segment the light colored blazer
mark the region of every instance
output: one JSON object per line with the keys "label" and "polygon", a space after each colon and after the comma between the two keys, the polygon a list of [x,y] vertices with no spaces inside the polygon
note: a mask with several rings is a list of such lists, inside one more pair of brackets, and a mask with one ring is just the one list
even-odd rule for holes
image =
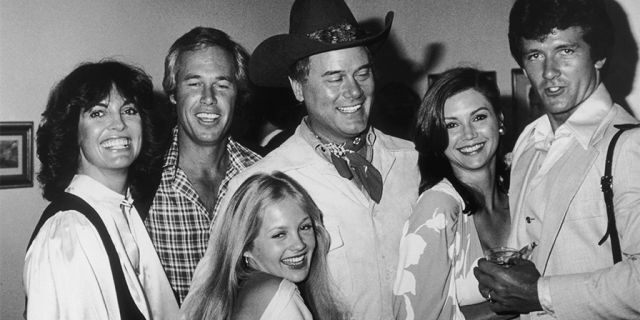
{"label": "light colored blazer", "polygon": [[[323,213],[324,224],[331,237],[331,246],[327,258],[330,271],[336,287],[342,294],[341,301],[350,308],[354,319],[392,319],[392,288],[398,260],[398,249],[403,225],[410,215],[417,199],[420,176],[417,165],[417,154],[411,142],[393,137],[374,129],[369,134],[375,133],[372,164],[381,172],[383,180],[383,193],[379,205],[368,198],[353,182],[341,177],[333,165],[319,154],[304,137],[311,132],[303,122],[290,138],[264,158],[235,177],[230,181],[228,191],[220,208],[226,208],[231,196],[244,180],[256,173],[270,173],[276,170],[286,173],[303,186]],[[196,269],[191,289],[198,285],[206,272],[211,250],[215,250],[210,244],[208,250]],[[223,209],[216,221],[225,213]]]}
{"label": "light colored blazer", "polygon": [[[607,149],[612,136],[617,130],[612,125],[622,123],[637,123],[636,119],[613,102],[603,85],[584,103],[597,104],[609,104],[609,111],[596,127],[586,150],[576,139],[572,140],[569,149],[550,170],[546,178],[555,180],[546,192],[548,201],[539,205],[545,210],[539,245],[531,258],[543,276],[549,278],[551,302],[555,317],[559,319],[640,319],[640,244],[640,129],[625,132],[617,142],[613,164],[613,187],[616,218],[624,260],[613,267],[610,240],[598,247],[598,242],[606,232],[607,222],[606,208],[600,186],[600,178],[603,174]],[[522,247],[530,241],[526,235],[527,222],[522,212],[513,212],[522,197],[528,168],[536,152],[531,138],[535,122],[523,131],[516,146],[512,170],[510,195],[513,229],[511,245]],[[531,318],[545,318],[549,316],[542,313],[531,314]]]}

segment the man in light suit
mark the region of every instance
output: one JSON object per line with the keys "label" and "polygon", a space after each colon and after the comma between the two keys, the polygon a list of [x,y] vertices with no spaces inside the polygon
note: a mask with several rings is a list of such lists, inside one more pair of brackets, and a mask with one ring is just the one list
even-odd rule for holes
{"label": "man in light suit", "polygon": [[[375,81],[371,53],[389,34],[393,16],[391,12],[387,14],[384,29],[376,33],[361,28],[344,0],[295,0],[291,8],[289,33],[272,36],[262,42],[253,52],[249,67],[251,80],[258,85],[270,87],[291,87],[295,97],[306,109],[308,116],[304,117],[291,137],[256,164],[230,181],[226,201],[242,182],[255,173],[279,170],[289,175],[306,189],[323,213],[324,224],[331,237],[331,247],[327,257],[328,265],[342,302],[349,310],[353,319],[384,320],[393,318],[392,305],[392,286],[398,262],[398,250],[403,224],[409,216],[418,196],[419,174],[417,163],[418,155],[412,143],[386,134],[370,126],[369,115],[374,98]],[[203,275],[209,272],[209,251],[197,267],[191,291],[199,286]],[[247,255],[250,266],[254,259]]]}
{"label": "man in light suit", "polygon": [[529,125],[520,136],[514,150],[510,195],[510,207],[512,211],[512,233],[509,241],[511,246],[520,248],[534,241],[539,244],[530,261],[518,259],[508,269],[481,259],[475,271],[480,290],[491,302],[491,308],[497,312],[519,312],[524,318],[593,319],[640,319],[640,129],[633,129],[622,134],[616,146],[612,166],[614,211],[623,260],[613,265],[611,236],[599,245],[600,241],[607,232],[608,219],[604,198],[599,184],[604,172],[607,149],[613,135],[619,130],[613,125],[638,121],[612,101],[602,82],[602,71],[613,43],[613,31],[602,0],[517,0],[510,14],[509,37],[512,55],[523,69],[540,98],[546,114]]}

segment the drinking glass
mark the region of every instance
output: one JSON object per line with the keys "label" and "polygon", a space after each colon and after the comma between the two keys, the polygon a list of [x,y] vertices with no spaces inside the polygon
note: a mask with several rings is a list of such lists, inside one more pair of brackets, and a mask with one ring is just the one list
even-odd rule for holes
{"label": "drinking glass", "polygon": [[485,250],[485,258],[489,261],[495,263],[499,265],[507,266],[511,264],[511,260],[514,258],[519,257],[519,250],[514,248],[506,247],[496,247]]}

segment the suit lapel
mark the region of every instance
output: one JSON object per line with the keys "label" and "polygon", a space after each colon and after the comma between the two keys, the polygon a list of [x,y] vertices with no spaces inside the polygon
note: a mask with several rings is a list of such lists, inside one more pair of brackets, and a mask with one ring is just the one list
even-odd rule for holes
{"label": "suit lapel", "polygon": [[547,199],[549,200],[545,208],[544,223],[541,232],[540,239],[548,239],[548,241],[541,241],[539,252],[534,261],[544,276],[551,251],[554,245],[561,227],[566,217],[568,209],[578,190],[583,183],[587,173],[594,162],[598,154],[597,149],[593,148],[586,150],[579,145],[575,140],[569,149],[565,154],[558,162],[551,171],[547,173],[547,176],[553,179],[549,190]]}
{"label": "suit lapel", "polygon": [[[374,155],[372,163],[379,171],[382,177],[383,182],[387,180],[389,172],[390,172],[395,162],[395,157],[392,153],[387,150],[383,148],[374,148]],[[380,159],[376,159],[376,155],[378,155]],[[383,193],[384,195],[384,190]]]}
{"label": "suit lapel", "polygon": [[532,144],[529,149],[525,150],[521,156],[514,160],[514,168],[519,168],[518,170],[514,170],[511,173],[511,177],[509,195],[517,202],[512,202],[512,221],[515,221],[514,213],[521,211],[521,202],[523,198],[527,193],[522,186],[526,186],[530,183],[527,181],[531,179],[529,171],[531,166],[530,165],[524,166],[516,166],[516,162],[518,163],[531,164],[536,153],[536,149]]}

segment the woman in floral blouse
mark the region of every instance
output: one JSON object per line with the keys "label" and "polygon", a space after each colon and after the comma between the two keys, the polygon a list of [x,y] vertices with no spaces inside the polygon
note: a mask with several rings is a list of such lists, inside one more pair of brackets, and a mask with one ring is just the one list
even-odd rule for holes
{"label": "woman in floral blouse", "polygon": [[457,68],[444,72],[427,92],[418,111],[415,140],[416,148],[420,152],[419,165],[422,175],[421,194],[413,214],[405,224],[400,247],[400,255],[397,276],[394,286],[394,308],[397,319],[469,319],[498,317],[488,307],[488,303],[479,292],[477,282],[473,274],[473,268],[485,249],[503,245],[508,235],[510,224],[507,193],[508,186],[506,164],[497,157],[501,138],[504,133],[503,118],[499,105],[499,91],[491,74],[468,68]]}

